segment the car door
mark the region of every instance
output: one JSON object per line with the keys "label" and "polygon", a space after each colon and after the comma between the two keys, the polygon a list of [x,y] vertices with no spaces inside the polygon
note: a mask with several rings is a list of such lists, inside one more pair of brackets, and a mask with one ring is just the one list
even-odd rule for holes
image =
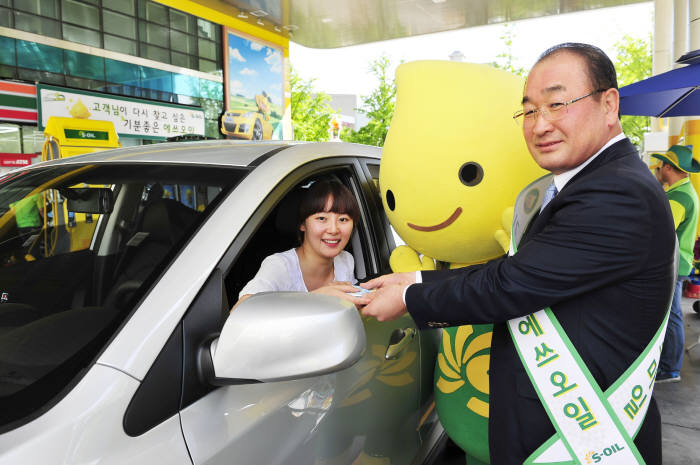
{"label": "car door", "polygon": [[407,464],[412,462],[420,447],[420,351],[413,321],[407,316],[390,323],[379,323],[373,319],[363,319],[366,333],[366,349],[360,361],[351,367],[332,374],[290,381],[263,383],[244,381],[236,385],[214,388],[198,379],[198,349],[217,335],[242,285],[254,274],[262,258],[273,251],[261,251],[272,242],[282,251],[289,248],[280,232],[274,230],[279,211],[290,210],[282,207],[286,193],[302,181],[329,176],[340,179],[357,196],[361,211],[361,219],[350,245],[356,262],[356,276],[361,279],[387,271],[385,267],[388,244],[383,234],[375,234],[377,219],[376,200],[367,197],[369,181],[357,159],[349,158],[320,160],[297,169],[267,195],[236,239],[183,319],[184,376],[181,418],[183,433],[194,464],[267,464],[366,463],[373,458],[378,463]]}
{"label": "car door", "polygon": [[[421,356],[420,363],[420,388],[419,401],[420,409],[418,429],[422,440],[429,447],[443,432],[436,413],[433,394],[434,386],[434,369],[441,336],[441,329],[429,329],[416,332]],[[391,272],[389,264],[390,253],[397,246],[405,244],[390,224],[383,207],[379,184],[380,160],[362,157],[359,161],[366,180],[363,185],[370,212],[374,218],[372,231],[377,237],[377,243],[380,244],[379,251],[380,267],[383,273]]]}

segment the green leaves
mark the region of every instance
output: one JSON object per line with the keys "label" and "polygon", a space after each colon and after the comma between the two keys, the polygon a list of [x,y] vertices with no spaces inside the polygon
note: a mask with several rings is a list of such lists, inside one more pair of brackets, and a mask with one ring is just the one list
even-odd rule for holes
{"label": "green leaves", "polygon": [[330,137],[329,131],[332,118],[338,112],[329,106],[330,97],[322,92],[315,92],[313,85],[314,79],[305,80],[299,76],[295,70],[291,68],[290,73],[291,107],[291,117],[294,130],[294,139],[300,141],[328,141]]}
{"label": "green leaves", "polygon": [[[626,35],[615,44],[617,55],[615,63],[618,80],[618,87],[622,87],[652,76],[651,35],[645,39],[637,38]],[[642,116],[632,116],[626,115],[621,117],[623,131],[638,149],[642,149],[644,134],[650,130],[650,118]]]}
{"label": "green leaves", "polygon": [[369,120],[368,124],[356,131],[350,129],[344,130],[341,134],[341,139],[345,141],[377,146],[383,146],[395,108],[396,87],[394,79],[389,76],[390,59],[383,55],[370,63],[369,71],[376,76],[379,82],[378,87],[368,96],[362,96],[363,105],[357,111],[366,115]]}
{"label": "green leaves", "polygon": [[493,67],[498,68],[522,77],[527,77],[527,71],[523,68],[517,65],[512,53],[512,48],[513,42],[516,36],[515,35],[512,24],[506,23],[504,25],[505,29],[503,34],[500,38],[507,49],[503,52],[498,54],[497,58],[499,61],[491,63]]}

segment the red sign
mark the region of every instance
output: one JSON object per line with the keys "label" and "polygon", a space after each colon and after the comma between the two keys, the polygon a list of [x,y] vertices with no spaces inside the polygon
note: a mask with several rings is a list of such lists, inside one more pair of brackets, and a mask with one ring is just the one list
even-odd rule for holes
{"label": "red sign", "polygon": [[37,156],[37,154],[29,154],[7,153],[0,153],[0,166],[11,167],[18,167],[29,166],[33,157]]}

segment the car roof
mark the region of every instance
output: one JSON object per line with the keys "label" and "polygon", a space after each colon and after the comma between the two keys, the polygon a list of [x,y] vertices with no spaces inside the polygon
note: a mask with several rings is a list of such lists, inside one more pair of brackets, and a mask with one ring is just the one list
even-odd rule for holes
{"label": "car roof", "polygon": [[379,159],[381,149],[365,145],[336,142],[327,142],[309,143],[290,141],[247,142],[230,140],[208,140],[204,141],[162,143],[110,150],[56,160],[33,165],[33,167],[56,165],[94,163],[151,163],[209,165],[239,167],[255,167],[270,158],[294,154],[296,162],[336,156],[364,156]]}

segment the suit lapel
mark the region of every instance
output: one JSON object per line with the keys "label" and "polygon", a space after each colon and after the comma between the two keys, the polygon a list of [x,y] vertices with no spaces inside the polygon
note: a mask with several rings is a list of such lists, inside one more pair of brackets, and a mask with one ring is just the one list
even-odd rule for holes
{"label": "suit lapel", "polygon": [[624,138],[609,147],[605,150],[588,165],[585,167],[570,180],[564,187],[561,192],[564,192],[568,186],[575,184],[599,168],[608,163],[630,155],[637,155],[637,152],[633,144],[626,138]]}
{"label": "suit lapel", "polygon": [[547,206],[544,210],[537,215],[530,221],[520,242],[520,246],[524,245],[529,239],[541,231],[547,224],[560,203],[566,199],[567,188],[585,179],[590,174],[594,172],[601,167],[610,162],[632,154],[636,155],[636,150],[630,140],[626,138],[617,142],[606,149],[597,157],[572,178]]}

